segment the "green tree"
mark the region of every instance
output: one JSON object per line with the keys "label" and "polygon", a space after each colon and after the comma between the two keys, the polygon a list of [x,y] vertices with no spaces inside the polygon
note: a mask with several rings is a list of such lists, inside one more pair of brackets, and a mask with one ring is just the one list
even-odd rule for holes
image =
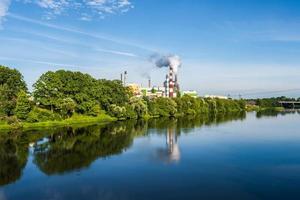
{"label": "green tree", "polygon": [[40,105],[41,107],[46,108],[52,110],[60,110],[60,99],[70,98],[75,101],[76,105],[75,111],[81,114],[88,114],[94,106],[98,105],[105,110],[108,111],[110,105],[114,104],[118,106],[125,106],[129,102],[129,98],[131,95],[128,89],[124,87],[120,81],[116,80],[111,81],[109,80],[97,80],[89,75],[78,72],[60,70],[55,72],[48,72],[42,75],[39,79],[34,85],[34,90],[33,94],[36,100]]}
{"label": "green tree", "polygon": [[15,69],[11,69],[7,67],[3,66],[0,65],[0,115],[9,115],[7,116],[13,115],[13,112],[16,106],[16,101],[18,93],[22,90],[27,91],[27,88],[22,75],[19,71]]}
{"label": "green tree", "polygon": [[58,108],[60,112],[63,117],[71,117],[75,111],[76,105],[75,101],[72,99],[70,98],[66,98],[59,101],[59,106]]}
{"label": "green tree", "polygon": [[148,109],[147,104],[143,99],[136,97],[132,97],[130,100],[130,104],[137,115],[138,118],[140,118],[148,114]]}
{"label": "green tree", "polygon": [[24,90],[21,90],[18,95],[17,100],[15,111],[15,115],[18,116],[16,117],[22,120],[26,120],[31,110],[31,103],[27,94]]}
{"label": "green tree", "polygon": [[160,116],[175,116],[175,115],[177,112],[177,106],[176,102],[172,99],[171,98],[167,98],[159,97],[154,100],[156,105],[155,105],[157,112],[159,115]]}
{"label": "green tree", "polygon": [[114,104],[111,104],[109,107],[109,113],[110,115],[119,119],[123,119],[127,117],[126,110],[126,108],[122,106],[118,106]]}

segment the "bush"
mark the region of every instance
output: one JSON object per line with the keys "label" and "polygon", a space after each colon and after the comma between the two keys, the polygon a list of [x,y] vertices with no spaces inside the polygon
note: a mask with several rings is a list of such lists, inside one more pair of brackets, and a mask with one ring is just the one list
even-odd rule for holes
{"label": "bush", "polygon": [[15,111],[15,115],[19,118],[17,119],[25,120],[27,119],[28,115],[31,110],[31,103],[29,99],[29,97],[25,91],[21,90],[18,94],[16,106]]}
{"label": "bush", "polygon": [[138,117],[138,116],[133,107],[131,107],[133,106],[128,104],[125,106],[126,110],[126,118],[129,119],[137,119]]}
{"label": "bush", "polygon": [[175,116],[175,115],[177,112],[177,106],[176,102],[172,99],[168,98],[164,98],[160,97],[154,100],[156,105],[155,106],[159,115],[160,116],[164,116],[166,117],[171,116]]}
{"label": "bush", "polygon": [[118,106],[114,104],[113,104],[108,107],[109,111],[108,112],[110,116],[115,117],[119,119],[126,118],[126,108],[122,106]]}
{"label": "bush", "polygon": [[6,120],[7,124],[12,125],[20,123],[19,122],[18,118],[16,116],[12,116],[10,117],[6,117]]}
{"label": "bush", "polygon": [[136,97],[132,97],[130,100],[130,105],[136,114],[138,118],[141,118],[148,114],[148,110],[147,103],[146,101],[140,98]]}
{"label": "bush", "polygon": [[5,119],[6,123],[14,128],[21,128],[22,126],[22,125],[19,120],[16,116],[9,116],[11,117],[6,117]]}
{"label": "bush", "polygon": [[52,112],[48,110],[35,107],[29,114],[27,120],[27,122],[39,122],[52,121],[61,120],[61,116],[59,114],[55,113]]}

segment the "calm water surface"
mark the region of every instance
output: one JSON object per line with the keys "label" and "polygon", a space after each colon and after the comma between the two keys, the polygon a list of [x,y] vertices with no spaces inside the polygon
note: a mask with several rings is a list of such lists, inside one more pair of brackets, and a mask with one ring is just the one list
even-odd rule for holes
{"label": "calm water surface", "polygon": [[53,200],[68,199],[72,200],[87,199],[92,200],[99,199],[300,199],[300,133],[299,129],[300,113],[261,113],[239,114],[231,116],[212,116],[193,118],[152,120],[148,122],[136,121],[131,121],[106,125],[96,125],[84,127],[62,128],[19,133],[13,132],[0,134],[0,200]]}

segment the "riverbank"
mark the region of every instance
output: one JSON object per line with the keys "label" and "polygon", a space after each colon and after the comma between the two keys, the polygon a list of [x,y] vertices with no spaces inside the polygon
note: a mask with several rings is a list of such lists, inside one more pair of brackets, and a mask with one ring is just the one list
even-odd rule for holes
{"label": "riverbank", "polygon": [[283,107],[263,107],[255,105],[246,105],[246,111],[248,112],[257,111],[255,112],[268,111],[272,111],[281,112],[285,110],[285,108]]}
{"label": "riverbank", "polygon": [[96,117],[79,115],[75,115],[70,118],[64,120],[56,121],[50,121],[31,123],[25,122],[21,122],[10,124],[4,122],[0,123],[0,131],[4,131],[18,129],[27,130],[43,128],[47,127],[48,128],[55,127],[59,127],[83,124],[89,124],[106,123],[116,121],[118,119],[105,114],[102,114]]}
{"label": "riverbank", "polygon": [[[36,122],[31,123],[29,122],[20,122],[20,121],[13,123],[9,124],[6,122],[0,121],[0,132],[5,132],[13,130],[36,130],[46,128],[50,128],[65,127],[72,126],[72,127],[76,126],[100,124],[103,124],[111,122],[120,121],[124,121],[129,120],[131,119],[112,117],[106,114],[101,114],[96,117],[80,115],[76,115],[64,120],[56,120],[52,121]],[[186,114],[180,113],[182,114],[177,114],[173,116],[166,116],[154,115],[156,116],[149,115],[145,115],[142,119],[146,120],[153,119],[163,118],[167,117],[174,118],[181,118],[185,116],[190,116],[194,117],[198,116],[200,115],[193,115]],[[214,115],[217,114],[222,114],[238,113],[242,111],[240,110],[231,110],[233,111],[223,113],[223,112],[218,113],[218,112],[214,113]],[[211,115],[208,113],[202,113],[201,115]]]}

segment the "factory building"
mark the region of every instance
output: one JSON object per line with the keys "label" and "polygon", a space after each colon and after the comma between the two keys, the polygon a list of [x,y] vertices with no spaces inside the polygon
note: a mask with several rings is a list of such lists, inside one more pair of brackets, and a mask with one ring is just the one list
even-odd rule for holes
{"label": "factory building", "polygon": [[[127,71],[121,74],[121,80],[122,84],[130,89],[135,96],[140,96],[138,97],[146,96],[152,98],[161,97],[176,98],[178,93],[180,92],[179,83],[178,84],[177,68],[178,66],[170,64],[169,63],[168,70],[169,68],[167,76],[166,74],[166,79],[163,84],[163,87],[155,86],[151,86],[151,79],[148,80],[148,87],[142,87],[135,83],[127,83]],[[190,94],[193,95],[195,94]]]}
{"label": "factory building", "polygon": [[128,83],[127,86],[130,89],[134,96],[141,97],[146,96],[150,98],[163,97],[165,97],[165,88],[163,87],[155,87],[157,86],[149,87],[142,87],[139,85],[135,83]]}

